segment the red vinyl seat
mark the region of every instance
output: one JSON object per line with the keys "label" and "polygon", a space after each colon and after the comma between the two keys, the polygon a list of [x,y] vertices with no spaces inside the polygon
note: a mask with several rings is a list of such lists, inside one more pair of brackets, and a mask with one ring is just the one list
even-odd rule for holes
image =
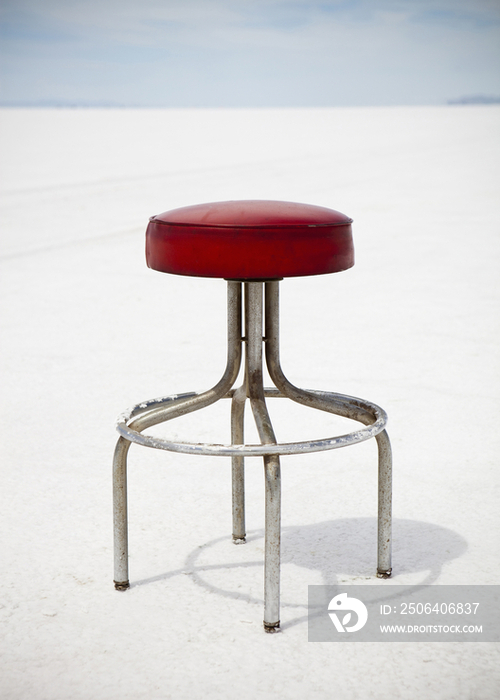
{"label": "red vinyl seat", "polygon": [[182,275],[242,280],[267,280],[338,272],[350,268],[355,263],[351,227],[352,219],[337,211],[324,207],[289,202],[260,200],[244,200],[207,203],[175,209],[152,217],[149,222],[146,234],[146,256],[148,267],[159,271]]}

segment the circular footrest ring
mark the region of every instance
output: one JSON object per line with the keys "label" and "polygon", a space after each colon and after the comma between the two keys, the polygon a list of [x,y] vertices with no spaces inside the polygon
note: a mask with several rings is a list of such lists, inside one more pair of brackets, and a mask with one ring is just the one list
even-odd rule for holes
{"label": "circular footrest ring", "polygon": [[[223,444],[176,442],[143,434],[132,427],[137,418],[149,415],[154,418],[155,413],[162,411],[169,404],[174,407],[203,394],[194,393],[177,394],[148,401],[138,404],[120,416],[116,429],[125,440],[144,446],[178,453],[199,455],[248,457],[255,456],[303,454],[335,449],[362,442],[377,436],[386,427],[387,415],[384,410],[375,404],[353,397],[314,390],[306,390],[311,397],[318,396],[323,402],[331,401],[332,407],[340,405],[357,411],[362,410],[374,417],[374,422],[358,430],[340,436],[306,441],[271,444]],[[276,389],[264,389],[265,396],[287,398]],[[203,405],[193,410],[200,410],[206,405]],[[319,410],[326,410],[315,406],[310,406]],[[166,422],[167,418],[155,422]],[[151,425],[156,424],[153,419]]]}

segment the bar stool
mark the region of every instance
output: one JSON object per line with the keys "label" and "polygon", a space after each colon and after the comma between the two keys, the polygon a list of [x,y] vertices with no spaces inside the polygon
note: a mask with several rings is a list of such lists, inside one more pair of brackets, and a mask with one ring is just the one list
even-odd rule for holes
{"label": "bar stool", "polygon": [[[127,455],[131,443],[168,451],[196,455],[215,455],[232,457],[233,541],[238,544],[245,543],[244,457],[263,457],[265,480],[264,629],[270,633],[279,629],[280,547],[280,456],[332,450],[375,438],[378,444],[378,474],[379,484],[377,577],[388,578],[391,574],[391,447],[385,428],[388,416],[379,406],[365,400],[325,391],[300,389],[289,382],[281,369],[279,353],[279,283],[282,278],[340,272],[354,265],[351,219],[332,209],[298,203],[256,200],[208,203],[176,209],[150,218],[146,234],[146,257],[148,266],[158,272],[227,279],[228,335],[227,365],[222,378],[212,389],[163,397],[138,404],[120,416],[117,429],[120,434],[115,451],[113,465],[115,574],[114,583],[117,591],[129,588],[127,524]],[[277,441],[266,404],[269,397],[286,397],[306,406],[356,420],[364,426],[348,434],[308,441],[283,443]],[[206,407],[223,398],[231,399],[231,444],[174,442],[143,434],[147,428]],[[248,397],[261,444],[245,444],[243,430],[245,404]],[[263,387],[263,343],[268,371],[275,387]],[[243,344],[245,348],[245,372],[242,386],[234,388],[240,370]]]}

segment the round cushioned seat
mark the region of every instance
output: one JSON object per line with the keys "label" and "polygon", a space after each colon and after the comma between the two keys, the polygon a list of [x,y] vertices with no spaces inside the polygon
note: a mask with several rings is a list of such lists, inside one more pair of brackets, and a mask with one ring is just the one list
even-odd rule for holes
{"label": "round cushioned seat", "polygon": [[264,280],[338,272],[349,268],[355,263],[351,229],[352,219],[334,210],[317,206],[287,202],[259,200],[244,200],[201,204],[172,210],[152,217],[149,222],[146,235],[146,257],[148,266],[158,271],[190,276],[213,277],[237,280]]}

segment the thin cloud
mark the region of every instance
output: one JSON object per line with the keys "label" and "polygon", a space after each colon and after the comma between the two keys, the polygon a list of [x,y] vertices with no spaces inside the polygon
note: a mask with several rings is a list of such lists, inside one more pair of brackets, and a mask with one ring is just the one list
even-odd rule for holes
{"label": "thin cloud", "polygon": [[108,99],[119,103],[144,104],[231,106],[286,106],[344,104],[411,104],[444,102],[447,98],[479,92],[500,93],[500,6],[492,0],[384,0],[376,3],[366,0],[297,1],[291,0],[94,0],[78,1],[64,0],[4,0],[1,10],[3,45],[2,99],[66,99],[85,101]]}

